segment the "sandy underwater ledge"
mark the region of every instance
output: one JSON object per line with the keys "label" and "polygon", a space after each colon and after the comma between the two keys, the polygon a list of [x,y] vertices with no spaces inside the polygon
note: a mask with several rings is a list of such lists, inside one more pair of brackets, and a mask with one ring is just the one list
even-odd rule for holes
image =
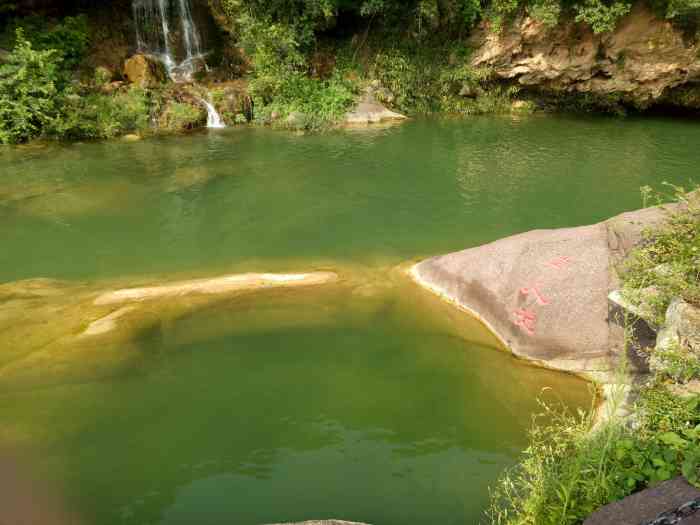
{"label": "sandy underwater ledge", "polygon": [[250,273],[222,275],[210,278],[158,282],[148,286],[113,288],[107,283],[88,284],[46,279],[30,279],[0,285],[0,391],[37,388],[67,383],[93,380],[116,373],[142,357],[140,341],[179,319],[220,302],[252,294],[279,291],[308,289],[339,282],[338,274],[331,271],[313,271],[305,273]]}

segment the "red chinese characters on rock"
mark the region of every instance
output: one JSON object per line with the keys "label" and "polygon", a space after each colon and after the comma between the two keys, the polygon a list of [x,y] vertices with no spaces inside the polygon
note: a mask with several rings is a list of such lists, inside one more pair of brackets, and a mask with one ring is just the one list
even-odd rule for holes
{"label": "red chinese characters on rock", "polygon": [[[535,335],[535,331],[537,318],[537,313],[531,309],[520,308],[514,311],[514,324],[527,334],[531,336]],[[547,306],[552,302],[542,294],[538,286],[528,286],[519,289],[519,294],[525,296],[533,296],[537,305],[542,306]],[[558,271],[564,269],[574,261],[570,256],[559,256],[546,262],[545,265]]]}
{"label": "red chinese characters on rock", "polygon": [[543,296],[539,291],[537,287],[525,287],[520,289],[520,294],[527,296],[531,294],[535,296],[537,304],[544,306],[550,304],[550,301]]}
{"label": "red chinese characters on rock", "polygon": [[559,270],[564,268],[570,264],[573,260],[570,256],[561,256],[553,259],[544,264],[554,269]]}
{"label": "red chinese characters on rock", "polygon": [[521,309],[514,311],[515,317],[514,323],[518,326],[529,335],[535,335],[535,325],[537,317],[535,312],[529,310]]}

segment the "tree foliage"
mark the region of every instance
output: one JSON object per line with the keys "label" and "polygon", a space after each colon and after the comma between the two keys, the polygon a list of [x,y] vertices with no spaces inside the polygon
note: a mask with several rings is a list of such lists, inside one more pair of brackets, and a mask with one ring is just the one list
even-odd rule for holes
{"label": "tree foliage", "polygon": [[61,87],[59,67],[62,59],[55,50],[36,50],[25,37],[22,30],[18,29],[16,34],[17,44],[5,63],[0,66],[0,143],[6,144],[26,141],[40,134],[45,127],[54,123],[60,112]]}

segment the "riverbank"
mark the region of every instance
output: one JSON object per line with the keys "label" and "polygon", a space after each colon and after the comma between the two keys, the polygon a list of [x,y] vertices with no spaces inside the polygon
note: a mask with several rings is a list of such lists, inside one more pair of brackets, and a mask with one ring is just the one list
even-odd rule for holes
{"label": "riverbank", "polygon": [[595,226],[530,232],[483,246],[421,262],[409,271],[416,282],[483,321],[514,355],[539,365],[571,372],[589,378],[603,387],[603,404],[590,414],[559,414],[557,407],[545,406],[548,421],[532,427],[530,444],[519,467],[505,476],[496,490],[491,515],[494,523],[579,523],[599,507],[658,482],[682,474],[689,482],[700,485],[700,416],[696,409],[700,398],[700,362],[697,253],[700,248],[700,209],[697,192],[688,195],[678,188],[674,204],[630,212]]}
{"label": "riverbank", "polygon": [[[395,10],[392,2],[357,11],[347,6],[306,13],[269,12],[263,4],[252,10],[245,3],[193,2],[185,28],[195,32],[185,39],[182,30],[170,31],[169,55],[142,35],[157,30],[139,26],[168,22],[172,28],[179,27],[181,14],[173,13],[161,21],[135,14],[125,2],[60,9],[50,6],[32,9],[20,3],[0,20],[0,62],[6,72],[0,85],[3,119],[0,143],[17,143],[41,137],[53,140],[98,140],[130,135],[183,132],[207,126],[207,103],[227,126],[255,124],[297,130],[317,131],[352,123],[430,114],[469,116],[481,114],[569,111],[615,114],[655,112],[695,115],[700,107],[696,81],[700,71],[693,14],[661,13],[637,1],[613,16],[604,24],[563,8],[547,15],[532,6],[513,7],[504,12],[478,11],[469,19],[460,19],[463,7],[421,2],[417,11]],[[370,111],[363,111],[362,103],[381,105]],[[28,77],[14,74],[20,70],[32,72]],[[191,44],[183,56],[183,39]]]}

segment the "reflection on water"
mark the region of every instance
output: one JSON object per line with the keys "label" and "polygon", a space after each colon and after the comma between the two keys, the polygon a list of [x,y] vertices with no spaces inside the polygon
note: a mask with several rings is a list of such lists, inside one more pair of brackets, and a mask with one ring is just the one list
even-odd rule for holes
{"label": "reflection on water", "polygon": [[664,180],[685,185],[695,174],[700,127],[690,121],[549,118],[536,116],[524,118],[475,118],[467,120],[414,121],[395,127],[301,136],[262,129],[232,129],[217,133],[153,139],[127,144],[119,142],[58,147],[4,149],[0,154],[0,241],[5,249],[0,253],[0,281],[39,276],[80,278],[179,271],[237,266],[255,270],[247,261],[263,261],[269,269],[284,269],[277,261],[332,258],[366,263],[377,257],[393,262],[462,248],[528,229],[589,223],[639,205],[638,189],[642,185],[658,186]]}
{"label": "reflection on water", "polygon": [[544,386],[549,400],[561,399],[570,406],[588,406],[589,394],[585,383],[572,377],[522,365],[494,347],[495,340],[478,325],[428,293],[390,275],[378,280],[292,293],[275,292],[234,298],[161,325],[157,335],[137,341],[144,359],[115,376],[53,387],[0,394],[5,439],[41,458],[40,475],[65,493],[68,509],[82,515],[85,525],[224,523],[246,525],[333,516],[383,525],[477,523],[487,502],[487,487],[524,445],[525,430]]}

